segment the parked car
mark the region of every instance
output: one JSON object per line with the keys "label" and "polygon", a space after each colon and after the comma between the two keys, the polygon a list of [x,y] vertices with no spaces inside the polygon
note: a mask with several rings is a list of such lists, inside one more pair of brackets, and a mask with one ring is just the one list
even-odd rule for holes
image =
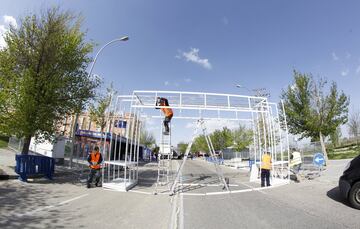
{"label": "parked car", "polygon": [[352,206],[357,209],[360,209],[360,155],[359,155],[349,162],[345,168],[342,176],[340,177],[339,182],[339,188],[342,195],[344,197],[350,202],[351,206]]}
{"label": "parked car", "polygon": [[174,159],[178,159],[178,160],[182,159],[183,156],[180,152],[173,150],[173,154],[172,157]]}

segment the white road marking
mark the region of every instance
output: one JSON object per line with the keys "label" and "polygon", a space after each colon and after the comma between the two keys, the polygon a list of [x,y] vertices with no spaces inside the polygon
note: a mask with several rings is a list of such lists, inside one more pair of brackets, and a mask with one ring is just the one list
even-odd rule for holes
{"label": "white road marking", "polygon": [[149,192],[142,191],[136,190],[129,190],[129,192],[137,193],[142,194],[153,195],[153,193]]}
{"label": "white road marking", "polygon": [[29,211],[30,212],[22,213],[15,213],[14,215],[17,217],[30,216],[38,212],[42,211],[56,207],[58,207],[62,205],[64,205],[68,203],[84,197],[90,194],[84,194],[77,197],[71,198],[73,199],[66,200],[54,205],[49,205],[44,207]]}
{"label": "white road marking", "polygon": [[255,190],[263,194],[267,194],[266,193],[260,190],[258,190],[258,189],[244,183],[241,184],[247,187],[253,189],[251,190]]}
{"label": "white road marking", "polygon": [[184,227],[184,213],[183,200],[183,196],[184,195],[180,194],[180,207],[179,222],[179,229],[183,229]]}

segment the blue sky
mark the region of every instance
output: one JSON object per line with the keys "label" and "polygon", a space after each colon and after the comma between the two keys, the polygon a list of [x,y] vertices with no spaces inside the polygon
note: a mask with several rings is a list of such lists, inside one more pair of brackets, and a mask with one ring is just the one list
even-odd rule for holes
{"label": "blue sky", "polygon": [[195,1],[185,0],[179,1],[151,0],[102,1],[98,0],[48,1],[29,0],[25,1],[2,0],[0,10],[0,33],[6,25],[5,15],[13,17],[17,20],[29,12],[55,5],[81,13],[86,18],[82,27],[88,31],[87,37],[98,44],[93,55],[105,43],[119,36],[127,35],[131,38],[128,42],[116,43],[106,49],[99,58],[93,72],[104,77],[106,83],[113,81],[115,86],[120,93],[128,94],[133,90],[174,90],[248,94],[248,90],[236,88],[235,84],[241,84],[250,89],[266,87],[271,96],[271,100],[277,102],[282,89],[291,83],[293,69],[336,81],[340,89],[344,90],[351,99],[350,109],[360,109],[360,24],[360,1],[284,1]]}

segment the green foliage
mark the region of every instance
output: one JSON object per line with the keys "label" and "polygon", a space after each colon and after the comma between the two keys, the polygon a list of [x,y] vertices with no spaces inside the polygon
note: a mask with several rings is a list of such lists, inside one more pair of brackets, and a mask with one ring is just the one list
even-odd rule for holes
{"label": "green foliage", "polygon": [[210,136],[215,152],[216,151],[224,150],[226,148],[233,145],[233,136],[231,130],[224,126],[222,130],[215,130]]}
{"label": "green foliage", "polygon": [[234,149],[238,152],[240,152],[249,146],[253,141],[253,133],[250,129],[249,131],[245,126],[240,125],[239,128],[236,129],[232,132],[234,144]]}
{"label": "green foliage", "polygon": [[[222,130],[216,130],[210,134],[210,138],[214,147],[215,151],[220,151],[232,146],[238,151],[240,151],[252,144],[252,132],[245,127],[240,125],[237,129],[231,130],[225,126]],[[200,135],[195,139],[191,149],[192,152],[200,152],[198,151],[206,152],[210,152],[204,135]]]}
{"label": "green foliage", "polygon": [[142,128],[140,135],[140,144],[142,144],[144,145],[148,148],[152,147],[156,142],[155,138],[152,132],[147,131],[145,128]]}
{"label": "green foliage", "polygon": [[347,122],[349,99],[343,92],[339,93],[335,82],[332,82],[328,95],[324,90],[324,88],[327,82],[323,80],[316,82],[313,79],[311,75],[300,73],[294,70],[294,83],[282,92],[281,98],[283,99],[289,131],[291,133],[300,135],[302,138],[309,137],[313,140],[319,140],[319,134],[322,133],[322,135],[327,136],[335,132],[338,126]]}
{"label": "green foliage", "polygon": [[181,154],[185,154],[188,144],[183,142],[179,142],[181,143],[178,143],[177,148]]}
{"label": "green foliage", "polygon": [[196,137],[193,143],[191,148],[191,152],[198,152],[203,151],[201,152],[206,152],[210,149],[208,149],[208,144],[207,146],[206,140],[204,135],[199,135],[201,136]]}
{"label": "green foliage", "polygon": [[340,125],[336,130],[335,132],[330,134],[330,139],[334,147],[337,147],[339,144],[340,139],[342,135]]}
{"label": "green foliage", "polygon": [[62,12],[57,8],[51,8],[40,15],[32,14],[21,19],[21,25],[17,28],[11,27],[10,31],[5,35],[6,47],[0,51],[0,132],[19,137],[25,137],[25,145],[23,153],[27,153],[30,140],[32,136],[41,137],[45,139],[52,139],[57,129],[57,124],[62,120],[64,116],[83,109],[87,101],[95,96],[95,88],[100,84],[99,80],[87,76],[86,68],[91,60],[88,55],[92,50],[93,44],[85,42],[85,33],[81,31],[81,18],[68,12]]}
{"label": "green foliage", "polygon": [[108,119],[106,112],[111,102],[112,96],[113,98],[116,93],[113,88],[112,83],[108,89],[107,87],[107,95],[103,95],[98,97],[98,99],[96,99],[97,105],[91,104],[89,108],[89,116],[91,121],[96,123],[101,129],[101,133],[102,131],[103,133],[107,123],[107,117]]}
{"label": "green foliage", "polygon": [[343,92],[339,93],[335,82],[332,82],[328,92],[325,91],[326,81],[322,79],[315,81],[310,74],[302,74],[294,70],[294,83],[281,93],[281,97],[284,103],[284,104],[289,132],[301,136],[301,138],[308,137],[315,141],[320,140],[325,157],[327,160],[327,155],[324,142],[324,138],[334,133],[339,126],[347,122],[349,99]]}

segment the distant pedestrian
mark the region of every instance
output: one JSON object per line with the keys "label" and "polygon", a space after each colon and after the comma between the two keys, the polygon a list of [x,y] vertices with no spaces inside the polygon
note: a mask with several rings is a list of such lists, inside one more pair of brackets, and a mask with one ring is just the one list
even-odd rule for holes
{"label": "distant pedestrian", "polygon": [[294,181],[299,182],[300,182],[300,178],[299,173],[302,163],[301,154],[294,148],[292,148],[292,152],[290,157],[291,161],[290,160],[290,165],[292,172],[295,174],[296,180]]}
{"label": "distant pedestrian", "polygon": [[270,177],[271,163],[272,163],[271,159],[270,152],[265,152],[262,157],[261,166],[261,187],[265,187],[265,180],[266,182],[266,186],[270,186]]}
{"label": "distant pedestrian", "polygon": [[100,186],[99,182],[100,182],[101,171],[101,167],[100,164],[102,163],[103,159],[101,154],[99,151],[99,147],[97,146],[95,146],[94,151],[91,152],[88,156],[87,160],[89,163],[90,171],[87,182],[87,188],[90,188],[94,177],[95,175],[95,184],[98,188]]}

